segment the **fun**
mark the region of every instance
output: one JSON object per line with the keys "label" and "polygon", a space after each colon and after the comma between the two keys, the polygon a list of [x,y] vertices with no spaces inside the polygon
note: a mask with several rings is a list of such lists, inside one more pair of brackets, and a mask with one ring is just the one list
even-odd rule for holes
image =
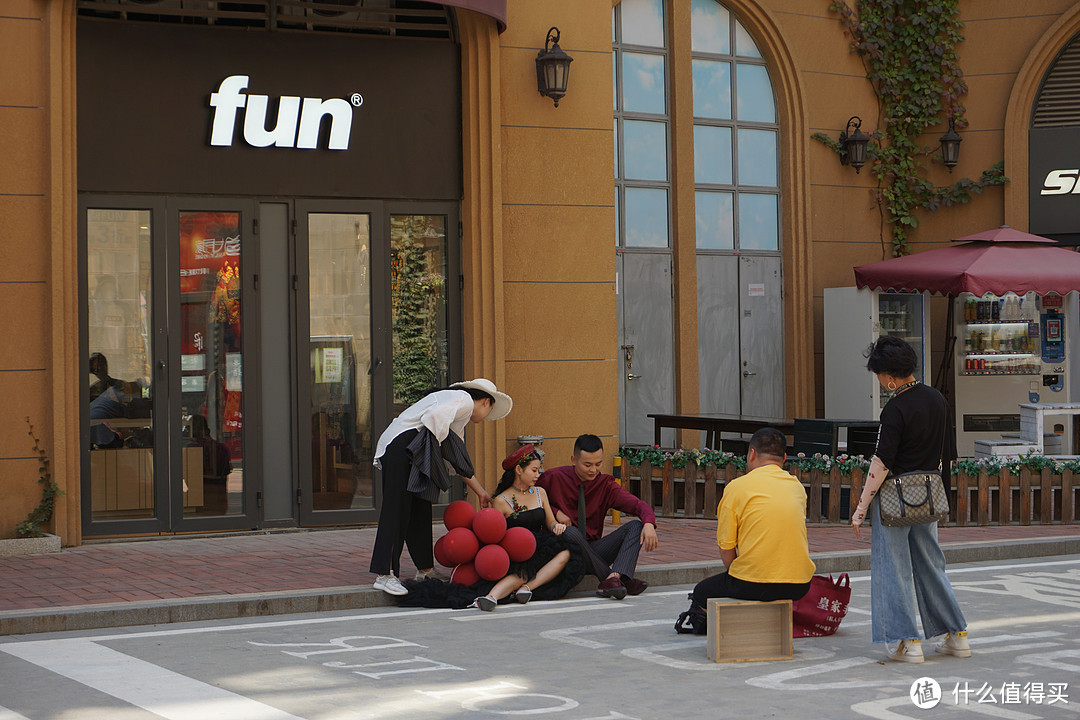
{"label": "fun", "polygon": [[232,146],[234,137],[237,112],[244,107],[243,137],[246,143],[255,147],[275,146],[284,148],[317,149],[323,117],[330,116],[328,150],[347,150],[350,139],[353,107],[344,99],[301,98],[296,96],[282,96],[279,101],[277,116],[273,129],[267,129],[267,112],[270,96],[244,93],[250,78],[245,75],[233,75],[224,79],[210,98],[213,115],[210,145],[215,146]]}

